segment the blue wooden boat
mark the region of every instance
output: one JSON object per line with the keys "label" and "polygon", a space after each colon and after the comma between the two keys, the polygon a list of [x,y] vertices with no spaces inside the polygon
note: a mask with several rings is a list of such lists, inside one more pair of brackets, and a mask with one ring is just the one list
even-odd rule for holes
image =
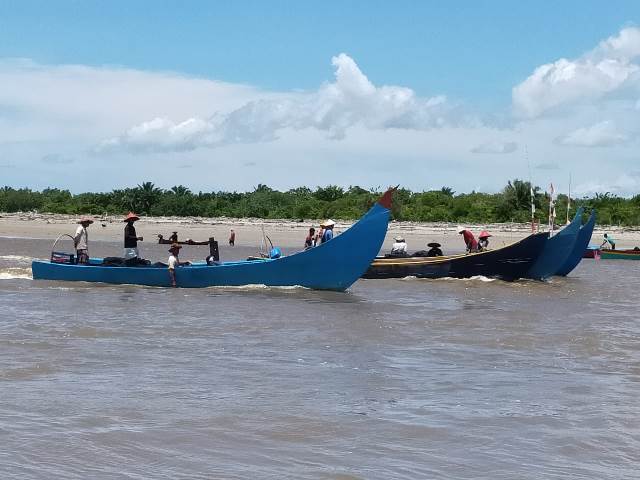
{"label": "blue wooden boat", "polygon": [[581,227],[573,249],[569,257],[565,261],[561,268],[556,273],[556,275],[565,276],[575,269],[582,259],[585,250],[589,244],[592,236],[596,220],[596,214],[595,210],[592,210],[591,214],[586,224]]}
{"label": "blue wooden boat", "polygon": [[[353,284],[366,270],[379,251],[385,238],[394,188],[390,189],[361,219],[350,228],[333,239],[317,247],[290,255],[272,259],[262,259],[221,263],[217,265],[196,264],[176,268],[177,287],[237,286],[256,284],[270,286],[300,286],[315,289],[343,291]],[[171,283],[167,267],[141,266],[129,267],[100,265],[100,259],[88,265],[68,264],[37,260],[32,263],[33,278],[39,280],[81,281],[170,287]]]}
{"label": "blue wooden boat", "polygon": [[557,273],[572,253],[580,231],[583,208],[579,207],[572,222],[547,240],[543,251],[531,268],[525,277],[538,280],[546,280]]}
{"label": "blue wooden boat", "polygon": [[470,278],[476,276],[481,276],[509,281],[513,281],[526,276],[528,271],[535,262],[544,249],[549,236],[548,232],[530,235],[519,241],[501,248],[480,252],[450,256],[422,257],[376,258],[362,278],[378,279],[389,278],[402,278],[410,276],[421,278]]}

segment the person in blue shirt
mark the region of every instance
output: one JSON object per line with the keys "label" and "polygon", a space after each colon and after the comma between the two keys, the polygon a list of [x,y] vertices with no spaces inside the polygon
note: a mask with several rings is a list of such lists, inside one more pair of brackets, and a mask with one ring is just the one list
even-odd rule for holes
{"label": "person in blue shirt", "polygon": [[323,229],[323,234],[321,238],[321,243],[324,243],[332,239],[334,235],[333,230],[335,223],[332,219],[328,219],[320,225]]}
{"label": "person in blue shirt", "polygon": [[604,236],[604,240],[600,247],[601,248],[603,248],[606,244],[610,244],[610,249],[615,250],[616,246],[616,243],[613,237],[605,233]]}

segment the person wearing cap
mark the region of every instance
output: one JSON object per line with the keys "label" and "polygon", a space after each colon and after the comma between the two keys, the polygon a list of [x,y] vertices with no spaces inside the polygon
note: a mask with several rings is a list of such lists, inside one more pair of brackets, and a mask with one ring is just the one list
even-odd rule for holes
{"label": "person wearing cap", "polygon": [[391,255],[398,256],[407,256],[407,244],[403,236],[395,236],[391,251]]}
{"label": "person wearing cap", "polygon": [[89,264],[88,245],[88,234],[87,229],[89,225],[93,223],[93,219],[88,217],[84,217],[77,222],[79,225],[76,230],[74,237],[74,244],[76,251],[77,264]]}
{"label": "person wearing cap", "polygon": [[127,224],[124,229],[124,255],[125,259],[138,258],[139,256],[139,252],[137,246],[137,241],[143,241],[143,237],[138,237],[134,225],[135,221],[139,220],[138,216],[130,211],[124,220]]}
{"label": "person wearing cap", "polygon": [[458,234],[463,235],[464,243],[465,241],[466,249],[467,253],[476,252],[478,249],[478,244],[472,232],[464,227],[458,226]]}
{"label": "person wearing cap", "polygon": [[483,251],[488,249],[489,241],[489,237],[493,236],[488,232],[484,230],[479,234],[478,241],[478,249],[479,251]]}
{"label": "person wearing cap", "polygon": [[190,262],[180,262],[179,257],[179,252],[182,247],[178,244],[173,243],[168,251],[171,253],[168,260],[168,268],[172,286],[175,287],[177,286],[176,280],[175,269],[182,265],[190,265]]}
{"label": "person wearing cap", "polygon": [[328,219],[320,225],[323,229],[323,233],[321,239],[321,243],[324,243],[332,239],[333,239],[334,235],[333,229],[335,225],[334,221],[330,219]]}

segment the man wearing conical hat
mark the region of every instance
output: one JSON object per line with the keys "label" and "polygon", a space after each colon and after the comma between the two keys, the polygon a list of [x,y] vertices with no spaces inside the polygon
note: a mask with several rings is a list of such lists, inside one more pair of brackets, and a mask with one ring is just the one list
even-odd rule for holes
{"label": "man wearing conical hat", "polygon": [[124,255],[125,259],[138,258],[139,254],[137,243],[139,241],[143,241],[143,237],[138,237],[134,225],[135,220],[136,221],[140,219],[134,212],[129,212],[123,221],[127,223],[124,229]]}
{"label": "man wearing conical hat", "polygon": [[74,236],[74,244],[76,249],[77,261],[78,264],[89,264],[88,245],[88,234],[87,229],[89,225],[93,223],[93,219],[88,217],[84,217],[76,223],[79,224]]}

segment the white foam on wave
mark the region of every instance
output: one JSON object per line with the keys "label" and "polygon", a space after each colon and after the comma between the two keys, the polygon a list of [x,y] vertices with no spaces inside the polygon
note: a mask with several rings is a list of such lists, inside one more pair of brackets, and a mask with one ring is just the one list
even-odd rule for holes
{"label": "white foam on wave", "polygon": [[464,278],[444,277],[434,279],[424,278],[419,278],[415,276],[407,276],[400,279],[400,280],[405,281],[421,281],[426,280],[449,281],[458,281],[467,282],[472,281],[489,282],[493,282],[497,279],[487,277],[480,275],[477,276],[473,276],[468,278]]}
{"label": "white foam on wave", "polygon": [[0,255],[0,260],[10,260],[25,261],[29,261],[29,262],[33,260],[33,258],[31,257],[16,255]]}
{"label": "white foam on wave", "polygon": [[206,288],[216,290],[244,290],[248,291],[265,290],[306,290],[309,288],[302,286],[298,285],[290,286],[268,286],[264,284],[246,284],[248,285],[230,286],[211,286]]}

